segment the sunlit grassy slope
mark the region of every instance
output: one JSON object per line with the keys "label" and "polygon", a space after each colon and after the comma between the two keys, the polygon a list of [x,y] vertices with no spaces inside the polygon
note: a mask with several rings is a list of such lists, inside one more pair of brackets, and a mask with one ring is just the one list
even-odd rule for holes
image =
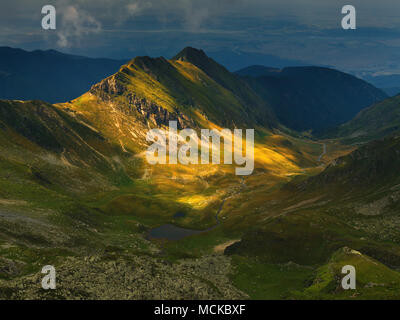
{"label": "sunlit grassy slope", "polygon": [[[135,159],[140,159],[142,174],[141,179],[153,188],[158,198],[194,210],[193,221],[199,221],[198,208],[207,209],[231,194],[240,184],[240,180],[234,173],[235,166],[229,165],[148,165],[144,157],[144,152],[149,144],[145,140],[146,133],[151,128],[158,127],[168,131],[168,121],[177,119],[181,128],[188,127],[195,128],[198,133],[201,128],[219,129],[226,128],[255,128],[255,166],[254,177],[247,182],[255,187],[261,184],[271,185],[288,181],[294,176],[307,172],[316,166],[317,155],[321,153],[321,145],[313,142],[294,138],[275,129],[279,126],[271,115],[267,103],[263,101],[237,77],[215,63],[201,52],[194,49],[188,49],[189,53],[184,51],[172,60],[161,58],[137,57],[122,67],[118,73],[96,85],[87,93],[69,103],[56,105],[79,121],[86,123],[105,135],[110,142],[118,145]],[[206,222],[212,224],[213,210],[208,210]],[[127,202],[126,197],[113,199],[113,206],[118,201]],[[165,215],[167,210],[157,215]],[[173,209],[168,216],[174,214]]]}

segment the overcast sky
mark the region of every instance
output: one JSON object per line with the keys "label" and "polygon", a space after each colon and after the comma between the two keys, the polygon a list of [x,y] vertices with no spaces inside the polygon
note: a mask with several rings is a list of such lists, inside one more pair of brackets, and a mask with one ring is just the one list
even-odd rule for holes
{"label": "overcast sky", "polygon": [[[233,55],[239,56],[248,54],[256,60],[262,55],[279,57],[285,61],[333,66],[345,71],[360,72],[377,72],[400,73],[400,0],[394,0],[182,0],[27,0],[0,0],[0,46],[11,46],[29,50],[50,48],[65,52],[97,57],[130,58],[136,55],[164,56],[169,57],[187,45],[202,48],[207,52],[228,59]],[[41,29],[41,7],[46,4],[53,4],[57,10],[57,29],[53,31]],[[341,30],[341,7],[346,4],[353,4],[357,10],[357,30]]]}

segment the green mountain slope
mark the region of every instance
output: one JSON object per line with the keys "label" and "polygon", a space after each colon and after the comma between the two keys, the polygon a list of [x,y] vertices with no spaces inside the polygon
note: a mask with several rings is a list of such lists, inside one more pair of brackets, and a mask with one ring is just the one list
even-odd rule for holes
{"label": "green mountain slope", "polygon": [[[298,299],[374,299],[378,297],[381,299],[399,299],[400,295],[399,291],[400,287],[400,273],[391,269],[377,261],[357,251],[344,247],[333,253],[328,262],[324,265],[318,268],[312,284],[301,293],[294,293],[294,297]],[[341,284],[341,280],[344,276],[341,271],[342,266],[350,265],[354,267],[356,271],[356,290],[344,290]]]}
{"label": "green mountain slope", "polygon": [[[203,71],[211,78],[230,91],[240,100],[241,104],[247,106],[246,112],[254,116],[258,121],[261,120],[263,125],[276,126],[276,120],[274,114],[270,108],[267,101],[258,96],[248,84],[235,74],[231,73],[227,69],[210,58],[204,53],[204,51],[189,47],[187,47],[175,56],[172,60],[189,62]],[[261,110],[267,113],[260,113]]]}
{"label": "green mountain slope", "polygon": [[[275,203],[264,208],[265,214],[258,218],[268,217],[259,232],[251,232],[239,242],[232,246],[227,252],[256,252],[263,256],[270,256],[271,261],[280,262],[294,261],[300,263],[314,263],[321,262],[336,248],[344,245],[348,245],[358,250],[360,245],[366,246],[369,241],[358,241],[363,237],[362,231],[367,240],[370,233],[371,240],[384,239],[394,240],[396,245],[400,238],[400,234],[394,227],[398,217],[399,208],[400,160],[399,154],[400,146],[400,138],[389,138],[379,141],[375,141],[363,146],[349,154],[335,160],[320,173],[306,179],[299,177],[288,184],[275,194],[269,195],[266,201],[270,198],[275,198]],[[285,254],[278,254],[279,249],[284,243],[285,249]],[[267,250],[261,244],[271,242]],[[304,250],[310,250],[309,254],[305,254]],[[396,259],[400,265],[400,255]],[[301,261],[297,259],[306,259]]]}
{"label": "green mountain slope", "polygon": [[[95,130],[85,123],[77,121],[64,112],[47,103],[39,101],[14,101],[0,100],[0,119],[1,161],[4,166],[8,166],[11,173],[14,166],[17,175],[11,174],[10,178],[3,181],[3,196],[9,193],[13,196],[10,188],[15,182],[15,187],[19,189],[18,182],[22,178],[20,183],[25,180],[34,188],[35,183],[40,191],[49,190],[69,195],[79,193],[92,192],[96,190],[109,189],[120,179],[128,179],[126,174],[122,173],[119,157],[123,162],[124,154],[120,147],[109,144],[101,133]],[[18,173],[25,172],[22,177]],[[21,191],[22,199],[25,193]]]}
{"label": "green mountain slope", "polygon": [[[242,224],[251,226],[242,236],[241,240],[227,247],[224,253],[232,257],[244,274],[235,274],[234,279],[242,289],[250,290],[244,281],[247,271],[258,277],[279,265],[285,265],[281,270],[281,276],[293,277],[295,273],[303,282],[286,287],[299,292],[297,298],[347,299],[351,297],[366,298],[399,298],[397,279],[393,285],[388,279],[397,273],[380,264],[396,269],[400,266],[400,233],[398,229],[400,206],[400,169],[400,140],[397,136],[369,143],[347,155],[336,159],[320,173],[306,179],[300,175],[279,190],[264,194],[264,201],[258,211],[256,216],[246,217]],[[336,251],[345,246],[352,248],[380,262],[374,263],[359,261],[354,263],[359,266],[361,290],[352,293],[337,290],[337,271],[333,271],[333,262],[337,257]],[[381,274],[383,286],[367,285],[371,282],[378,283],[373,279],[374,273]],[[257,296],[269,296],[268,285],[255,292]],[[305,267],[311,268],[317,275],[313,277],[314,284],[310,283],[310,276]],[[287,290],[274,297],[278,298],[293,297]],[[250,267],[245,268],[243,258]],[[334,262],[337,269],[340,262]],[[269,279],[270,283],[274,283],[275,279]],[[339,259],[341,263],[350,262]],[[295,263],[292,267],[285,266]]]}
{"label": "green mountain slope", "polygon": [[382,187],[388,187],[397,185],[400,181],[400,171],[399,167],[400,161],[400,141],[399,137],[388,137],[388,138],[373,141],[359,148],[348,155],[335,160],[321,173],[305,181],[301,186],[305,188],[310,188],[315,186],[316,188],[336,186],[342,188],[342,193],[349,189],[364,190],[377,190]]}
{"label": "green mountain slope", "polygon": [[379,139],[389,135],[398,133],[400,129],[400,95],[386,99],[379,103],[373,105],[368,108],[363,110],[352,120],[338,127],[338,129],[329,136],[337,136],[343,138],[347,143],[362,142],[366,142],[375,139]]}

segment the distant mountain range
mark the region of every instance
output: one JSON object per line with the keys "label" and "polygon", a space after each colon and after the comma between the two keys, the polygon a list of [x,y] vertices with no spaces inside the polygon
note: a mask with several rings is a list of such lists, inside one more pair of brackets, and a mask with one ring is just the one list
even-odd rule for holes
{"label": "distant mountain range", "polygon": [[351,119],[360,111],[374,103],[382,100],[388,97],[386,93],[370,84],[353,76],[333,69],[318,67],[290,67],[282,69],[270,68],[262,66],[252,66],[238,71],[237,74],[242,76],[258,94],[268,101],[280,121],[288,127],[299,131],[312,130],[317,132],[326,130]]}
{"label": "distant mountain range", "polygon": [[[246,114],[259,120],[276,123],[275,117],[288,128],[300,131],[312,130],[316,132],[326,130],[349,120],[364,108],[387,97],[384,92],[353,76],[331,69],[319,67],[291,67],[280,69],[256,65],[239,70],[236,76],[207,56],[203,51],[187,48],[173,59],[190,62],[236,95],[242,105],[254,105],[254,110],[247,109]],[[95,59],[65,54],[53,50],[28,52],[20,49],[0,47],[0,98],[25,100],[38,99],[53,103],[68,101],[88,91],[91,86],[119,70],[124,61],[105,59]],[[161,59],[155,65],[153,60],[143,58],[142,63],[152,63],[163,74]],[[260,118],[257,114],[262,106],[264,115]],[[191,98],[187,98],[185,104],[189,103]]]}
{"label": "distant mountain range", "polygon": [[364,77],[364,79],[372,84],[377,87],[382,89],[383,90],[390,96],[394,96],[400,94],[400,75],[398,74],[390,74],[388,75],[381,75],[371,76],[371,75]]}
{"label": "distant mountain range", "polygon": [[52,50],[43,51],[37,50],[30,52],[20,49],[16,49],[8,47],[0,47],[0,99],[18,99],[22,100],[39,99],[52,103],[67,101],[89,90],[90,86],[96,83],[102,79],[116,72],[125,61],[114,60],[110,59],[97,59],[65,54]]}
{"label": "distant mountain range", "polygon": [[290,66],[304,66],[311,65],[303,61],[287,59],[263,53],[250,52],[237,49],[232,51],[227,50],[219,51],[215,51],[207,52],[209,56],[219,63],[225,66],[229,71],[233,72],[240,69],[245,68],[252,65],[256,65],[273,66],[279,68]]}

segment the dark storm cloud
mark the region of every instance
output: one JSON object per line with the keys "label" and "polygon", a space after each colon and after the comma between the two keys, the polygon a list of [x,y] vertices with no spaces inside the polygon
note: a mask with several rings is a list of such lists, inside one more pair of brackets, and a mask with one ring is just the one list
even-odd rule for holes
{"label": "dark storm cloud", "polygon": [[[234,0],[58,0],[1,0],[0,5],[0,45],[6,45],[28,49],[39,49],[54,48],[67,52],[96,56],[106,56],[120,58],[128,58],[138,54],[161,55],[170,56],[184,46],[189,45],[203,48],[210,52],[226,52],[233,54],[273,55],[288,59],[335,66],[347,70],[369,69],[374,64],[374,68],[397,65],[399,46],[398,34],[400,29],[400,1],[396,0]],[[356,7],[358,27],[356,31],[343,31],[340,27],[341,16],[340,8],[349,2]],[[57,10],[57,31],[45,31],[41,29],[41,7],[46,4],[53,4]]]}

